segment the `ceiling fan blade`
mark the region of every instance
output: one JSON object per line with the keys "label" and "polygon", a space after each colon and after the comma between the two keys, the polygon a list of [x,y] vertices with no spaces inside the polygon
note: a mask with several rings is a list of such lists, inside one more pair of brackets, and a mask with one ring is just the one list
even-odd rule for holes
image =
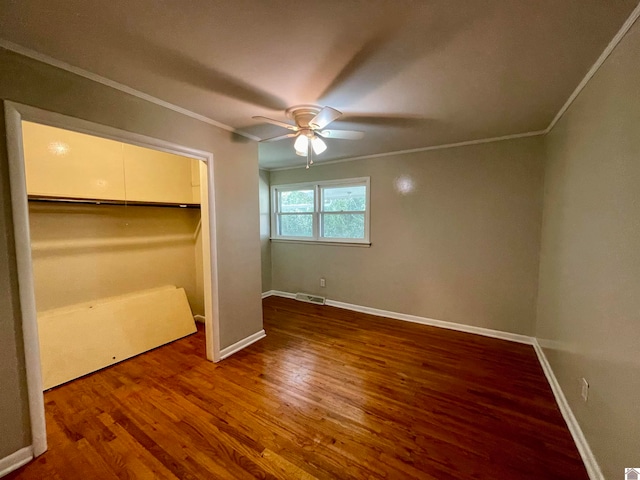
{"label": "ceiling fan blade", "polygon": [[330,107],[325,106],[318,113],[314,118],[309,121],[309,125],[317,129],[322,129],[342,115],[342,112],[339,111]]}
{"label": "ceiling fan blade", "polygon": [[263,116],[254,116],[251,118],[258,120],[262,120],[269,123],[285,128],[290,129],[288,130],[298,131],[299,129],[297,126],[293,125]]}
{"label": "ceiling fan blade", "polygon": [[356,140],[360,139],[364,137],[364,133],[360,131],[346,130],[324,130],[316,133],[325,138],[345,139],[352,140]]}
{"label": "ceiling fan blade", "polygon": [[202,62],[197,56],[193,56],[187,51],[175,48],[176,42],[156,42],[143,37],[132,30],[126,33],[122,29],[119,34],[122,45],[134,44],[137,48],[129,49],[131,57],[136,63],[145,65],[150,71],[154,71],[165,77],[199,89],[203,91],[214,93],[270,110],[283,110],[287,106],[284,100],[246,81],[242,78],[233,76],[215,68],[213,64]]}
{"label": "ceiling fan blade", "polygon": [[280,135],[278,136],[260,140],[259,142],[271,142],[280,140],[288,138],[295,137],[299,134],[297,133],[290,133],[288,134]]}

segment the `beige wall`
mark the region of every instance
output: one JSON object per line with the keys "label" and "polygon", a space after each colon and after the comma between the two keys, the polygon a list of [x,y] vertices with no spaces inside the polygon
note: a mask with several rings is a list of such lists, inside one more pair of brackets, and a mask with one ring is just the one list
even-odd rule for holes
{"label": "beige wall", "polygon": [[[221,348],[226,347],[262,329],[260,294],[260,266],[257,144],[220,129],[72,74],[4,50],[0,49],[0,98],[10,100],[121,129],[212,152],[216,158],[214,164],[219,287],[218,292]],[[0,245],[0,279],[5,287],[0,292],[2,319],[0,326],[0,374],[0,427],[0,458],[29,443],[25,428],[27,404],[24,389],[25,378],[23,357],[20,347],[19,309],[13,242],[9,230],[5,230]],[[10,226],[10,208],[6,167],[6,136],[0,135],[0,150],[3,162],[1,183],[2,193],[0,209],[3,226]]]}
{"label": "beige wall", "polygon": [[193,314],[202,313],[203,291],[197,289],[195,258],[195,235],[200,213],[199,209],[168,208],[164,207],[73,205],[54,203],[30,202],[30,224],[36,307],[39,312],[102,298],[121,295],[164,285],[174,285],[185,289]]}
{"label": "beige wall", "polygon": [[[272,289],[292,292],[301,291],[325,295],[330,299],[393,311],[528,335],[534,332],[543,175],[542,138],[536,137],[478,145],[324,165],[316,164],[310,170],[298,169],[271,172],[271,185],[366,176],[371,177],[371,247],[331,246],[272,242]],[[396,185],[413,182],[413,191],[402,194]],[[319,277],[326,277],[327,288],[319,288]]]}
{"label": "beige wall", "polygon": [[[623,478],[624,468],[640,464],[640,62],[640,22],[636,24],[627,35],[548,136],[538,310],[537,335],[573,411],[607,479]],[[585,404],[580,397],[580,380],[583,376],[590,384],[589,400]]]}
{"label": "beige wall", "polygon": [[260,234],[261,248],[262,270],[262,293],[271,290],[271,247],[269,238],[270,236],[270,172],[265,170],[259,170],[259,191],[260,213]]}

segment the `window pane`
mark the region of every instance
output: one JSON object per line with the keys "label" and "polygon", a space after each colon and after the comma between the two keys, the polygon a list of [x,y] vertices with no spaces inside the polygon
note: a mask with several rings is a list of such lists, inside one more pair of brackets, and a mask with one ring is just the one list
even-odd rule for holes
{"label": "window pane", "polygon": [[279,235],[287,237],[289,236],[294,237],[313,237],[313,214],[301,214],[299,215],[279,215]]}
{"label": "window pane", "polygon": [[280,212],[288,212],[292,213],[305,212],[314,212],[314,189],[303,189],[305,190],[285,191],[278,192],[279,198]]}
{"label": "window pane", "polygon": [[322,210],[330,212],[349,211],[365,211],[366,205],[366,186],[361,185],[359,186],[346,186],[325,188],[321,189],[323,193],[322,198],[323,199]]}
{"label": "window pane", "polygon": [[323,228],[323,238],[340,238],[363,239],[365,238],[365,229],[364,231],[365,218],[364,214],[343,214],[336,213],[332,214],[322,214]]}

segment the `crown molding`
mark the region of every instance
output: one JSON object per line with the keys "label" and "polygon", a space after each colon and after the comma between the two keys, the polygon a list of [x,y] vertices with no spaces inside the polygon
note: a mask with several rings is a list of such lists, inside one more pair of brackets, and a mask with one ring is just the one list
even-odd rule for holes
{"label": "crown molding", "polygon": [[[460,147],[465,146],[486,143],[547,134],[553,129],[556,124],[569,108],[578,96],[597,72],[626,35],[634,24],[640,17],[640,2],[631,13],[622,26],[564,104],[550,123],[544,130],[504,136],[440,145],[408,150],[404,150],[363,156],[353,157],[323,162],[315,162],[315,166],[327,165],[344,162],[365,159],[405,154],[426,151]],[[299,168],[305,168],[305,165],[297,166],[273,168],[266,170],[274,171],[289,170]]]}
{"label": "crown molding", "polygon": [[[547,133],[546,129],[545,130],[533,131],[515,134],[458,142],[417,148],[413,149],[393,151],[389,152],[337,159],[324,162],[314,161],[313,168],[320,166],[346,162],[360,160],[408,154],[427,151],[447,149],[489,143],[511,140],[516,139],[543,135]],[[270,171],[278,171],[295,169],[300,168],[306,168],[306,165],[297,165],[289,167],[279,167],[268,169]]]}
{"label": "crown molding", "polygon": [[80,76],[149,102],[222,129],[242,136],[258,142],[259,138],[241,131],[203,115],[197,113],[158,98],[102,76],[74,66],[62,61],[6,40],[0,38],[0,47],[7,50]]}
{"label": "crown molding", "polygon": [[[260,138],[238,130],[232,127],[205,116],[114,81],[33,50],[0,38],[0,47],[32,59],[80,76],[125,93],[150,102],[157,105],[236,134],[240,135],[255,141],[261,140]],[[426,151],[458,147],[539,135],[547,133],[549,129],[545,130],[489,138],[404,150],[355,157],[351,157],[325,162],[318,162],[317,166],[364,159],[398,155]],[[259,168],[266,171],[274,171],[305,168],[305,165],[275,168],[261,167]]]}
{"label": "crown molding", "polygon": [[[639,3],[576,88],[549,124],[546,129],[516,134],[431,146],[413,149],[393,151],[384,153],[344,158],[325,162],[317,162],[316,166],[327,165],[351,161],[414,153],[435,150],[454,148],[548,134],[562,117],[629,31],[640,16],[640,3]],[[261,139],[210,118],[114,81],[58,60],[54,58],[0,38],[0,47],[44,63],[78,75],[155,104],[217,127],[256,141]],[[272,168],[260,167],[260,169],[268,171],[276,171],[305,168],[305,164],[296,166]]]}
{"label": "crown molding", "polygon": [[640,16],[640,3],[639,3],[616,34],[600,56],[558,112],[545,131],[545,134],[550,132],[593,77],[602,66],[606,60],[628,32],[636,21]]}

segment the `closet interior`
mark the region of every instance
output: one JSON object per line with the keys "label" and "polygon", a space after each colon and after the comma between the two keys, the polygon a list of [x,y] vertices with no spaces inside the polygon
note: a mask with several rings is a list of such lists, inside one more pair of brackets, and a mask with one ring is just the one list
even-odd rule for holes
{"label": "closet interior", "polygon": [[23,121],[23,146],[28,197],[33,274],[44,388],[47,389],[195,332],[194,318],[204,320],[204,298],[200,202],[200,161],[186,157],[94,136]]}

